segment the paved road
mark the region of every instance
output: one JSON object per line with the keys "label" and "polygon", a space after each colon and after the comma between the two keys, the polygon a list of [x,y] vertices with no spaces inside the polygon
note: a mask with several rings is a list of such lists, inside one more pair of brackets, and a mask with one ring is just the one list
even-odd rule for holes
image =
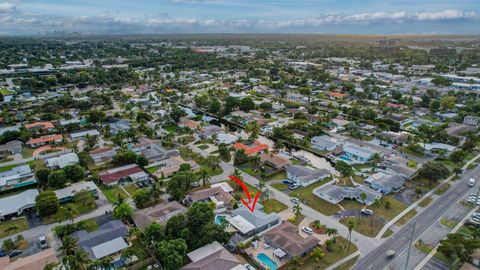
{"label": "paved road", "polygon": [[401,254],[407,250],[410,237],[412,233],[412,226],[415,221],[416,227],[414,237],[415,240],[424,232],[430,228],[445,212],[463,197],[467,193],[474,192],[467,184],[468,179],[472,177],[479,179],[480,173],[480,167],[478,167],[473,170],[469,171],[462,175],[460,180],[456,183],[438,199],[412,220],[393,236],[387,240],[377,248],[361,259],[353,269],[356,270],[377,270],[386,268],[392,261],[387,259],[385,255],[386,251],[391,249],[396,251],[396,258]]}

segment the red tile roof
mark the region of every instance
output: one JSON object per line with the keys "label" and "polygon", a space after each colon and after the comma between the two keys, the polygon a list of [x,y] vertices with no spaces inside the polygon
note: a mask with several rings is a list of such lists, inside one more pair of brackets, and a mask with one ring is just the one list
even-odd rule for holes
{"label": "red tile roof", "polygon": [[141,168],[137,166],[129,168],[128,168],[124,170],[117,171],[110,173],[107,172],[99,175],[100,179],[106,184],[112,183],[117,181],[121,179],[136,173],[142,172]]}
{"label": "red tile roof", "polygon": [[47,129],[54,128],[54,125],[50,122],[34,122],[36,123],[25,124],[25,128],[29,129],[33,128],[37,128],[42,127],[40,128]]}
{"label": "red tile roof", "polygon": [[242,143],[236,143],[232,146],[236,150],[244,149],[246,155],[251,155],[262,152],[263,151],[268,149],[268,145],[260,143],[261,142],[255,141],[254,140],[253,145],[246,145]]}
{"label": "red tile roof", "polygon": [[45,143],[55,141],[62,140],[63,136],[59,134],[60,135],[54,135],[44,136],[39,138],[31,139],[26,143],[28,144],[34,144]]}

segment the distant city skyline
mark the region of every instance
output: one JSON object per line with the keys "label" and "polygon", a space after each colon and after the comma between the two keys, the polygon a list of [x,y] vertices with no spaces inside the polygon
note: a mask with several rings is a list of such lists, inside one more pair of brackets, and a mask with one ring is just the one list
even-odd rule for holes
{"label": "distant city skyline", "polygon": [[463,0],[451,1],[439,0],[412,1],[376,0],[315,0],[294,1],[272,0],[138,0],[134,1],[116,0],[40,0],[0,1],[0,35],[33,35],[47,31],[79,32],[85,34],[139,34],[184,33],[317,33],[340,34],[480,34],[480,6],[477,0]]}

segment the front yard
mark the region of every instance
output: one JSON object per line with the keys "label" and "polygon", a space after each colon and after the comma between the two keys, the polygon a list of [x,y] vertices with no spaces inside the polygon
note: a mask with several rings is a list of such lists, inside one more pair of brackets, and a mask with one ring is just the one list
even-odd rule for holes
{"label": "front yard", "polygon": [[0,224],[0,238],[3,238],[8,236],[28,229],[29,228],[27,218],[23,217],[6,221],[1,221]]}
{"label": "front yard", "polygon": [[102,185],[98,186],[110,203],[115,203],[118,201],[118,197],[119,195],[123,197],[123,198],[127,198],[129,197],[121,188],[117,187],[108,188]]}
{"label": "front yard", "polygon": [[269,199],[269,200],[262,203],[264,207],[263,210],[266,213],[270,213],[275,212],[273,213],[278,213],[288,208],[285,204],[282,203],[275,199]]}
{"label": "front yard", "polygon": [[[391,220],[405,209],[408,207],[406,205],[389,195],[382,197],[379,202],[378,205],[374,204],[370,205],[368,208],[374,211],[375,214],[380,216],[387,220]],[[356,201],[352,200],[344,200],[339,204],[346,209],[355,209],[360,210],[365,206]]]}
{"label": "front yard", "polygon": [[[342,220],[341,218],[340,223],[347,225],[350,221],[354,221],[355,227],[352,229],[364,235],[371,237],[375,237],[380,231],[383,227],[384,223],[377,217],[378,218],[368,217],[348,217],[343,219]],[[394,233],[389,228],[382,237],[386,237]]]}
{"label": "front yard", "polygon": [[326,215],[332,215],[340,211],[339,207],[324,200],[320,198],[313,194],[313,190],[329,182],[330,178],[326,179],[310,185],[306,187],[299,188],[289,193],[290,196],[298,198],[307,205],[311,207],[317,211]]}

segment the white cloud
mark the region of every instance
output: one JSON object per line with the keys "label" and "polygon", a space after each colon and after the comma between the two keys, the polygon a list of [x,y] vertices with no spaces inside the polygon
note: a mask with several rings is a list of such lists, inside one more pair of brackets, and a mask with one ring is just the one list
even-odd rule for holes
{"label": "white cloud", "polygon": [[0,13],[9,13],[15,11],[17,6],[16,5],[15,3],[7,2],[3,2],[1,3],[0,4]]}
{"label": "white cloud", "polygon": [[[54,17],[40,14],[35,15],[18,12],[14,17],[5,14],[0,16],[0,21],[14,33],[31,33],[56,30],[77,31],[88,33],[136,33],[183,32],[231,32],[280,31],[284,30],[303,31],[307,29],[317,29],[321,26],[338,25],[381,25],[385,23],[398,23],[428,21],[438,21],[467,20],[476,21],[480,19],[480,15],[472,11],[450,10],[433,12],[407,12],[403,11],[393,12],[379,12],[352,14],[323,14],[315,18],[277,21],[248,19],[242,20],[201,19],[193,18],[174,18],[170,15],[161,13],[140,17],[132,17],[109,13],[103,13],[91,16]],[[436,32],[443,29],[431,29]]]}

